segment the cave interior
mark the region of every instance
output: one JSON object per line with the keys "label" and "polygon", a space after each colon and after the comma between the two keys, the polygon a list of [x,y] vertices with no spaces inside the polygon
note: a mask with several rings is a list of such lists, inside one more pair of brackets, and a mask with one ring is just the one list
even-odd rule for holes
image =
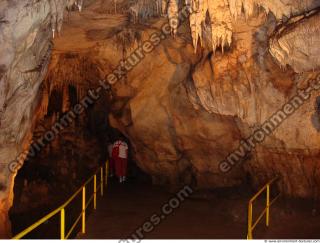
{"label": "cave interior", "polygon": [[[85,196],[97,195],[97,209],[90,204],[86,212],[87,227],[85,235],[79,222],[68,237],[75,239],[130,239],[190,239],[315,239],[320,237],[320,0],[38,0],[0,0],[0,239],[10,239],[63,204],[98,170],[98,182],[102,181],[97,193],[89,184]],[[58,213],[23,237],[27,239],[60,239],[60,217]],[[120,139],[128,145],[126,181],[119,183],[117,161],[109,150]],[[66,208],[66,228],[70,230],[79,214],[83,216],[81,194],[77,195]],[[262,192],[252,204],[254,221],[264,210],[269,209],[268,202],[276,198],[265,217],[271,217],[267,228],[264,217],[251,234],[248,228],[250,221],[250,200],[261,188]]]}

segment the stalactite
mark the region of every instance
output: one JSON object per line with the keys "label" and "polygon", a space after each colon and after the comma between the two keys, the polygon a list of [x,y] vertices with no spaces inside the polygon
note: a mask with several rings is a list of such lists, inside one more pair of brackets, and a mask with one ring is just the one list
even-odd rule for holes
{"label": "stalactite", "polygon": [[40,120],[47,114],[49,101],[49,95],[45,88],[42,92],[41,101],[41,103],[39,109],[39,116]]}
{"label": "stalactite", "polygon": [[171,28],[171,32],[174,37],[177,33],[177,31],[179,23],[178,13],[179,11],[179,0],[169,0],[168,5],[168,14],[169,24]]}
{"label": "stalactite", "polygon": [[131,17],[130,16],[130,21],[134,23],[135,24],[139,22],[139,13],[138,6],[136,5],[132,6],[129,9],[129,14]]}
{"label": "stalactite", "polygon": [[256,5],[255,0],[228,0],[229,2],[229,8],[232,16],[236,19],[240,16],[242,15],[242,12],[243,10],[246,17],[247,18],[248,18],[253,14],[254,6]]}
{"label": "stalactite", "polygon": [[289,18],[294,15],[303,13],[304,12],[309,11],[317,6],[316,1],[310,0],[294,0],[290,1],[268,0],[269,1],[261,0],[225,0],[229,2],[230,10],[232,16],[236,19],[243,14],[248,18],[253,15],[255,7],[259,6],[263,8],[267,14],[272,11],[277,20],[281,20],[285,16]]}
{"label": "stalactite", "polygon": [[50,6],[51,16],[51,25],[53,39],[55,36],[56,27],[57,19],[57,10],[56,1],[54,0],[50,0],[49,2]]}
{"label": "stalactite", "polygon": [[209,6],[208,10],[210,18],[212,38],[211,39],[213,51],[215,51],[218,46],[221,46],[223,53],[224,47],[226,45],[230,46],[232,41],[232,22],[230,13],[229,9],[224,0],[208,0],[209,2],[208,6]]}
{"label": "stalactite", "polygon": [[78,0],[76,1],[76,5],[78,8],[79,12],[83,11],[82,10],[83,4],[83,0]]}
{"label": "stalactite", "polygon": [[223,51],[225,45],[230,45],[232,40],[232,24],[231,17],[228,4],[227,4],[226,0],[186,0],[186,5],[190,10],[190,18],[189,16],[191,33],[193,41],[193,45],[196,51],[198,44],[200,38],[201,47],[203,44],[203,39],[207,31],[203,31],[206,26],[206,18],[208,15],[210,19],[211,35],[211,44],[214,52],[217,47],[221,46]]}
{"label": "stalactite", "polygon": [[[308,6],[312,6],[310,0],[299,2],[301,0],[294,0],[292,3],[288,4],[278,0],[270,0],[266,1],[262,0],[185,0],[185,4],[189,10],[190,14],[189,19],[193,45],[196,52],[199,40],[203,47],[203,42],[204,34],[207,34],[206,17],[208,16],[210,20],[211,36],[211,44],[214,52],[219,47],[221,47],[223,52],[225,46],[230,46],[232,41],[232,16],[235,20],[244,15],[246,19],[253,15],[256,7],[262,7],[267,13],[272,12],[279,21],[284,16],[289,17],[298,12],[303,10],[307,10]],[[132,6],[129,11],[134,23],[139,20],[157,15],[165,15],[166,11],[168,17],[172,35],[176,36],[179,24],[179,0],[155,0],[151,1],[147,0],[138,0],[137,5]]]}
{"label": "stalactite", "polygon": [[80,85],[76,85],[75,87],[76,87],[77,98],[78,102],[82,102],[80,101],[85,97],[86,93],[86,88]]}
{"label": "stalactite", "polygon": [[63,85],[62,100],[62,111],[63,113],[68,111],[70,108],[69,90],[69,86],[67,85]]}
{"label": "stalactite", "polygon": [[164,16],[167,14],[167,2],[168,4],[167,0],[162,0],[161,3],[161,15]]}
{"label": "stalactite", "polygon": [[147,0],[138,0],[134,5],[129,8],[129,13],[131,17],[131,21],[135,23],[138,22],[142,22],[147,19],[153,17],[161,16],[162,14],[162,0],[151,0],[153,1]]}
{"label": "stalactite", "polygon": [[61,31],[63,20],[63,14],[64,10],[67,5],[67,4],[66,0],[50,0],[49,3],[50,3],[51,17],[51,26],[53,34],[53,39],[55,36],[55,32],[60,33]]}
{"label": "stalactite", "polygon": [[60,93],[62,93],[63,98],[63,102],[62,107],[63,112],[67,111],[70,107],[70,99],[68,91],[67,92],[69,86],[73,86],[75,88],[78,102],[85,96],[88,89],[92,88],[92,85],[99,81],[101,78],[99,69],[96,64],[91,61],[87,56],[83,56],[73,53],[67,53],[58,57],[53,63],[50,67],[45,82],[48,88],[48,92],[51,94],[53,90],[55,90]]}
{"label": "stalactite", "polygon": [[76,88],[77,100],[79,102],[80,102],[82,95],[81,94],[81,90],[80,86],[76,85],[75,88]]}
{"label": "stalactite", "polygon": [[68,10],[69,8],[69,11],[72,7],[72,6],[76,5],[77,0],[67,0],[66,6]]}
{"label": "stalactite", "polygon": [[77,6],[80,12],[81,12],[83,4],[83,0],[49,0],[50,9],[51,13],[51,21],[52,37],[55,38],[56,32],[60,34],[62,28],[64,11],[66,8],[70,9],[73,5]]}
{"label": "stalactite", "polygon": [[81,12],[83,7],[83,1],[85,0],[67,0],[66,6],[69,11],[73,6],[76,6],[78,8],[79,12]]}

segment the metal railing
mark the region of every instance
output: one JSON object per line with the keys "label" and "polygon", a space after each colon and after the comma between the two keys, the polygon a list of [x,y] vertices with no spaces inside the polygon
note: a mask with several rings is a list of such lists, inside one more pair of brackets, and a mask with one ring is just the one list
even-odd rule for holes
{"label": "metal railing", "polygon": [[[61,206],[42,218],[26,229],[12,238],[15,239],[20,239],[25,236],[32,231],[37,228],[51,218],[59,213],[60,213],[60,239],[68,239],[82,218],[82,223],[81,232],[84,234],[86,230],[86,210],[93,200],[93,208],[96,209],[97,203],[97,192],[100,188],[100,195],[103,196],[104,190],[104,186],[107,186],[108,180],[108,160],[104,165],[97,169],[93,176],[92,176]],[[66,224],[65,209],[77,196],[81,194],[82,192],[82,210],[80,214],[74,222],[69,230],[66,233]],[[86,202],[86,190],[90,182],[94,181],[93,182],[93,193],[91,197]],[[100,184],[97,188],[97,177],[100,176]]]}
{"label": "metal railing", "polygon": [[[270,188],[274,183],[280,179],[278,176],[271,180],[254,195],[250,200],[248,206],[248,230],[247,239],[253,239],[253,231],[265,214],[266,216],[266,224],[267,228],[269,226],[270,214],[270,208],[273,203],[279,198],[280,194],[280,192],[270,203]],[[265,190],[266,192],[266,206],[255,222],[253,224],[253,203]]]}

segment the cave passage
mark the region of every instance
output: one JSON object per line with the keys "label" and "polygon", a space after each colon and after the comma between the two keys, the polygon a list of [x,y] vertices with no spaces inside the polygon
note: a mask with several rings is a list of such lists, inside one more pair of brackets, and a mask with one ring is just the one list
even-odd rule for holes
{"label": "cave passage", "polygon": [[[246,239],[250,220],[250,199],[273,178],[279,178],[272,188],[253,202],[253,220],[257,219],[266,207],[266,199],[281,196],[270,208],[270,223],[268,228],[264,217],[254,230],[253,239],[309,239],[320,238],[320,30],[320,0],[314,0],[185,0],[0,0],[0,238],[10,238],[62,205],[89,177],[109,160],[108,146],[123,136],[128,146],[128,171],[126,181],[120,183],[116,176],[110,176],[102,197],[98,196],[96,210],[91,203],[86,212],[86,234],[81,234],[81,218],[69,238],[76,239],[122,239],[128,243],[133,239]],[[59,213],[25,236],[26,239],[60,239],[60,217]],[[82,210],[80,193],[65,210],[67,233]],[[93,187],[87,187],[85,196],[92,195]]]}
{"label": "cave passage", "polygon": [[[97,209],[93,210],[91,205],[87,211],[86,234],[81,234],[81,224],[77,225],[76,230],[70,237],[80,239],[129,239],[134,238],[145,239],[220,239],[245,239],[247,231],[247,203],[254,193],[251,175],[247,173],[246,180],[240,186],[226,187],[219,189],[199,189],[193,179],[188,183],[180,184],[180,188],[175,185],[156,185],[150,176],[141,170],[135,160],[134,148],[129,139],[125,139],[129,146],[128,180],[124,183],[119,183],[117,176],[109,177],[108,185],[102,198],[98,197]],[[113,143],[121,136],[125,137],[119,130],[111,127],[108,118],[109,114],[112,110],[112,93],[103,93],[101,99],[94,103],[89,103],[85,112],[75,118],[75,120],[58,133],[56,138],[36,153],[30,149],[28,158],[15,179],[15,194],[13,206],[10,211],[13,235],[18,233],[59,206],[74,193],[93,172],[108,160],[108,145]],[[271,225],[268,230],[262,223],[256,229],[254,233],[255,238],[311,238],[316,237],[320,226],[317,222],[320,218],[315,215],[309,221],[310,207],[315,208],[312,201],[302,201],[284,198],[271,209]],[[48,104],[47,111],[37,123],[33,133],[33,141],[37,141],[52,127],[58,119],[66,114],[65,107],[71,107],[77,105],[81,92],[78,87],[70,84],[53,90],[48,98]],[[57,215],[26,236],[27,239],[59,239],[60,220]],[[70,228],[81,210],[81,197],[77,197],[66,210],[67,214],[66,229]],[[263,196],[255,205],[255,215],[264,208],[265,199]],[[92,188],[88,188],[87,195],[93,192]],[[302,231],[300,229],[302,223],[306,229]],[[157,177],[157,181],[166,181]]]}

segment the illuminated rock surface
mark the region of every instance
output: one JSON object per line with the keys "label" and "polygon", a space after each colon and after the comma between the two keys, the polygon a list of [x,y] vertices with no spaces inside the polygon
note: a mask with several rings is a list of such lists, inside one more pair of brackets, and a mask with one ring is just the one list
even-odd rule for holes
{"label": "illuminated rock surface", "polygon": [[[238,147],[241,139],[247,138],[296,94],[298,88],[307,88],[319,74],[320,13],[316,10],[320,1],[272,1],[236,0],[206,1],[188,1],[189,6],[198,7],[178,30],[170,22],[175,38],[168,36],[140,61],[137,65],[112,86],[113,103],[109,119],[111,124],[130,138],[138,165],[153,178],[154,183],[167,184],[174,186],[189,182],[200,188],[224,187],[238,185],[251,178],[250,183],[257,186],[278,174],[283,177],[281,190],[289,196],[306,197],[316,197],[320,192],[320,148],[318,91],[313,91],[309,98],[273,132],[233,166],[229,173],[222,173],[220,163]],[[8,165],[30,145],[35,122],[46,114],[49,94],[55,87],[63,92],[64,85],[74,85],[80,98],[85,94],[87,89],[98,86],[98,80],[107,79],[123,58],[129,56],[140,43],[156,32],[171,18],[177,17],[177,11],[184,3],[175,1],[152,3],[147,9],[148,1],[139,1],[137,9],[143,9],[142,20],[135,24],[129,22],[126,14],[130,8],[126,1],[119,1],[117,6],[105,0],[85,1],[81,13],[72,5],[74,1],[57,0],[54,8],[51,1],[14,0],[0,2],[0,230],[0,236],[7,237],[10,227],[7,213],[12,204],[15,172],[10,171]],[[63,10],[67,7],[74,10],[69,13],[64,12],[64,22],[62,26]],[[65,112],[69,107],[67,96],[63,105]],[[151,44],[158,44],[159,39],[153,38]],[[156,15],[168,15],[164,17],[151,18]],[[49,88],[45,91],[40,84]],[[52,46],[53,33],[55,38]]]}

